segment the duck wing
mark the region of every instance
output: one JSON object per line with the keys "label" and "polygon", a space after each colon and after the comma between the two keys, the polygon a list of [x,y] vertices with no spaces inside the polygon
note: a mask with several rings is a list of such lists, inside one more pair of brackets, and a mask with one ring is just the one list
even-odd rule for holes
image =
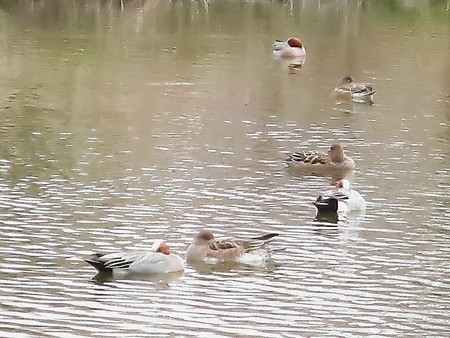
{"label": "duck wing", "polygon": [[215,241],[211,242],[209,246],[207,256],[212,257],[219,259],[234,259],[247,252],[249,252],[263,248],[264,246],[272,241],[274,237],[279,235],[275,233],[271,233],[260,236],[251,238],[247,240],[239,240]]}
{"label": "duck wing", "polygon": [[137,260],[141,258],[142,260],[142,253],[134,252],[129,253],[112,253],[108,254],[96,253],[83,259],[90,264],[99,271],[105,271],[115,269],[129,269],[131,265]]}
{"label": "duck wing", "polygon": [[239,241],[231,240],[227,241],[214,241],[210,242],[207,252],[206,256],[216,258],[220,260],[231,260],[237,258],[245,252],[244,248]]}
{"label": "duck wing", "polygon": [[286,160],[287,163],[294,163],[315,164],[325,164],[329,162],[329,158],[328,154],[323,153],[314,151],[306,151],[302,152],[295,152],[289,155],[289,156]]}
{"label": "duck wing", "polygon": [[363,83],[353,83],[343,87],[348,87],[352,94],[356,95],[365,96],[374,94],[375,92],[371,84]]}
{"label": "duck wing", "polygon": [[246,252],[248,252],[261,249],[262,248],[267,244],[273,241],[275,236],[276,237],[280,234],[274,233],[271,233],[260,236],[251,238],[250,240],[245,241],[241,242],[244,247]]}

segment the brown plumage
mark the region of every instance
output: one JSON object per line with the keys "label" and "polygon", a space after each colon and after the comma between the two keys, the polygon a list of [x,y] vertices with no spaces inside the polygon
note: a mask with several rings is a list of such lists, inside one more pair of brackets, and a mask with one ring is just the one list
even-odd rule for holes
{"label": "brown plumage", "polygon": [[370,83],[361,83],[355,82],[352,76],[348,75],[340,80],[337,86],[332,93],[338,98],[345,99],[350,99],[355,102],[360,103],[368,102],[372,102],[375,91]]}
{"label": "brown plumage", "polygon": [[345,155],[342,146],[337,143],[332,145],[327,153],[316,151],[301,151],[290,154],[286,160],[286,163],[289,168],[308,169],[341,169],[350,170],[355,168],[355,162],[351,158]]}
{"label": "brown plumage", "polygon": [[270,243],[274,237],[279,235],[275,233],[272,233],[256,237],[250,238],[247,240],[235,240],[237,239],[221,241],[215,240],[213,234],[207,230],[202,230],[195,236],[194,241],[187,249],[186,258],[189,261],[200,261],[208,257],[212,257],[221,260],[233,260],[239,257],[245,253],[264,248],[266,244]]}

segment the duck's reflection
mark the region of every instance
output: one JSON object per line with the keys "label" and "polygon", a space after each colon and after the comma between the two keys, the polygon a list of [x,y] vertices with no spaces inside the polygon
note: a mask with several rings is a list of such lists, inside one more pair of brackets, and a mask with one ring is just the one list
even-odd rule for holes
{"label": "duck's reflection", "polygon": [[354,175],[353,170],[345,169],[339,169],[335,168],[331,169],[317,168],[312,168],[290,167],[286,168],[288,174],[293,177],[308,176],[325,177],[329,177],[331,185],[335,185],[338,180],[342,179],[346,179],[351,180]]}
{"label": "duck's reflection", "polygon": [[264,258],[259,257],[259,259],[253,259],[250,257],[245,260],[235,261],[225,261],[211,260],[190,262],[189,265],[198,273],[202,274],[221,273],[241,271],[269,271],[273,269],[277,266],[276,262],[272,259],[271,254],[267,254]]}
{"label": "duck's reflection", "polygon": [[334,228],[340,225],[357,225],[362,217],[366,214],[364,210],[359,211],[345,212],[317,212],[315,217],[313,221],[315,225],[325,228]]}
{"label": "duck's reflection", "polygon": [[286,62],[289,74],[294,74],[302,69],[304,64],[305,64],[305,59],[296,59],[292,60],[288,61],[290,62]]}
{"label": "duck's reflection", "polygon": [[339,216],[337,212],[317,212],[314,222],[317,222],[317,225],[330,226],[337,226],[339,221]]}
{"label": "duck's reflection", "polygon": [[184,271],[180,271],[176,272],[160,274],[138,274],[134,273],[120,274],[121,275],[114,274],[110,271],[103,271],[100,272],[92,278],[92,282],[99,285],[102,285],[106,283],[118,281],[123,280],[133,280],[146,281],[150,282],[154,285],[156,289],[165,289],[169,287],[170,282],[171,282],[183,276],[184,276]]}

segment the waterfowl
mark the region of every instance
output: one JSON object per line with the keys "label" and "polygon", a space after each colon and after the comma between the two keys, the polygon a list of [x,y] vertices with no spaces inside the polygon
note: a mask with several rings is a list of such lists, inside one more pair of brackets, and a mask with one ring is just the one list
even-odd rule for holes
{"label": "waterfowl", "polygon": [[318,213],[335,213],[357,211],[363,211],[366,207],[366,203],[363,197],[356,191],[350,188],[350,182],[346,179],[341,179],[336,183],[336,187],[334,189],[327,191],[323,194],[319,196],[315,202],[313,202],[317,209]]}
{"label": "waterfowl", "polygon": [[291,59],[294,58],[306,58],[306,50],[302,42],[299,38],[291,37],[287,41],[275,40],[272,46],[273,54],[275,57]]}
{"label": "waterfowl", "polygon": [[262,249],[264,249],[266,245],[272,241],[273,237],[278,236],[275,232],[257,237],[250,238],[247,240],[235,240],[219,241],[215,240],[211,231],[205,230],[201,230],[194,238],[193,243],[189,245],[186,254],[186,260],[189,262],[200,262],[208,258],[213,258],[222,261],[232,261],[241,257],[246,253]]}
{"label": "waterfowl", "polygon": [[338,143],[331,145],[330,150],[326,153],[315,151],[304,151],[291,153],[286,160],[286,163],[289,168],[293,168],[309,170],[323,169],[324,170],[338,169],[345,170],[351,170],[355,168],[355,163],[353,159],[345,155],[342,146]]}
{"label": "waterfowl", "polygon": [[353,76],[347,75],[340,80],[337,86],[332,93],[338,98],[343,99],[350,99],[355,102],[360,103],[368,102],[372,102],[375,91],[371,84],[365,83],[360,83],[354,82]]}
{"label": "waterfowl", "polygon": [[155,241],[151,249],[147,251],[119,252],[106,254],[100,253],[96,253],[83,259],[90,264],[100,272],[110,272],[115,274],[119,273],[142,274],[156,274],[177,272],[184,270],[184,262],[181,257],[171,252],[171,250],[164,241],[159,239]]}

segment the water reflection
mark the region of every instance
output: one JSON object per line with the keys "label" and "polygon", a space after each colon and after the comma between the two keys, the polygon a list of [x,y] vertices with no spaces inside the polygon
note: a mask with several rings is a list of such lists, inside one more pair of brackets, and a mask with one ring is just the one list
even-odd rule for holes
{"label": "water reflection", "polygon": [[175,272],[171,273],[159,274],[132,274],[120,275],[119,278],[110,271],[103,271],[96,274],[92,279],[93,282],[98,285],[107,285],[112,282],[123,280],[135,281],[145,281],[149,282],[153,285],[156,290],[163,290],[169,288],[170,284],[174,281],[184,276],[184,271]]}
{"label": "water reflection", "polygon": [[365,215],[365,211],[337,212],[339,213],[322,211],[316,213],[314,220],[315,224],[321,226],[334,226],[339,224],[345,226],[351,225],[352,226],[358,226],[363,220]]}
{"label": "water reflection", "polygon": [[331,186],[335,186],[336,182],[342,179],[346,179],[351,180],[354,176],[353,170],[341,169],[331,169],[325,168],[327,169],[319,168],[308,168],[290,167],[285,170],[289,175],[294,176],[302,177],[303,176],[318,176],[329,177],[330,179],[329,181]]}
{"label": "water reflection", "polygon": [[[286,2],[198,1],[77,1],[68,3],[45,1],[1,1],[0,120],[0,229],[2,326],[0,336],[108,336],[195,336],[200,330],[216,336],[278,337],[282,331],[286,336],[361,336],[369,334],[377,336],[445,336],[448,331],[449,284],[448,247],[450,178],[448,154],[450,66],[447,1],[294,1]],[[155,238],[166,238],[182,256],[196,231],[206,226],[221,236],[251,237],[256,232],[278,232],[285,250],[275,250],[263,266],[234,264],[187,266],[185,274],[166,281],[165,277],[91,281],[93,270],[79,259],[94,249],[108,252],[150,242]],[[298,149],[327,148],[335,139],[343,142],[357,165],[350,179],[370,202],[368,213],[354,218],[318,220],[312,202],[337,177],[290,172],[284,167],[284,154]],[[308,62],[292,76],[272,55],[271,44],[276,37],[300,35],[308,48]],[[373,82],[378,93],[372,106],[336,101],[330,93],[343,73]]]}
{"label": "water reflection", "polygon": [[316,216],[314,219],[314,221],[321,225],[326,225],[324,226],[331,225],[337,225],[339,220],[339,216],[338,213],[334,212],[317,212]]}
{"label": "water reflection", "polygon": [[201,274],[209,274],[218,272],[225,273],[233,273],[241,271],[252,271],[257,272],[266,271],[270,271],[279,264],[270,256],[263,259],[258,258],[256,259],[252,259],[250,258],[244,261],[224,261],[216,262],[218,261],[210,262],[190,262],[189,265],[197,272]]}

